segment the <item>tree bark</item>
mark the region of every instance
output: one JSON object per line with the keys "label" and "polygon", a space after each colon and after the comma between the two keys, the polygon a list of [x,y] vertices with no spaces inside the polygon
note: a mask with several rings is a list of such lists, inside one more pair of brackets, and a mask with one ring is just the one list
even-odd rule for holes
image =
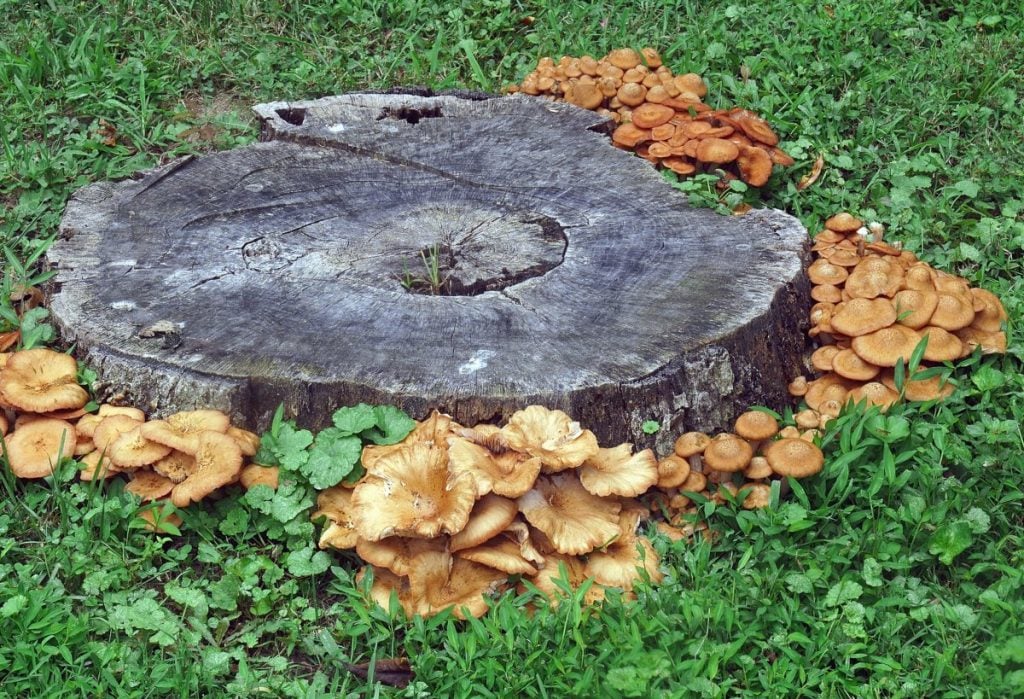
{"label": "tree bark", "polygon": [[[502,419],[531,402],[565,410],[606,442],[665,447],[684,429],[722,429],[748,404],[785,405],[787,380],[801,373],[808,286],[803,272],[807,233],[795,218],[770,209],[732,218],[693,208],[645,162],[610,145],[601,117],[573,106],[521,97],[491,99],[363,93],[312,101],[258,105],[265,142],[211,155],[182,158],[131,181],[94,184],[75,193],[62,221],[62,238],[48,254],[60,282],[49,303],[57,324],[109,389],[158,414],[200,406],[223,408],[251,428],[262,428],[280,401],[307,426],[325,426],[336,407],[360,402],[397,404],[418,418],[437,407],[465,424]],[[657,420],[663,429],[652,437],[640,429],[645,420]]]}

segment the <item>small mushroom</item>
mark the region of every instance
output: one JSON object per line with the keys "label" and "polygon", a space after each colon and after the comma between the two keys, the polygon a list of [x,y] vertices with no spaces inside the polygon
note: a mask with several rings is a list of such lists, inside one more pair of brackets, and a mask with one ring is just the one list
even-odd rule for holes
{"label": "small mushroom", "polygon": [[175,484],[169,479],[149,469],[143,469],[132,472],[130,479],[124,490],[140,498],[143,502],[147,502],[163,498],[170,494]]}
{"label": "small mushroom", "polygon": [[781,476],[788,476],[796,478],[804,478],[815,474],[821,471],[824,463],[824,457],[821,449],[814,444],[798,438],[784,438],[773,442],[765,449],[764,455],[775,473]]}

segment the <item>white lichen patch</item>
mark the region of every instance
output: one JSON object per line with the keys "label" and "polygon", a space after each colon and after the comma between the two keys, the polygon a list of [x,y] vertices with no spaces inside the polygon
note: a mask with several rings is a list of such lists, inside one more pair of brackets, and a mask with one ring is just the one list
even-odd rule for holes
{"label": "white lichen patch", "polygon": [[461,375],[466,375],[474,373],[486,367],[489,359],[495,355],[495,352],[490,350],[476,350],[473,354],[470,359],[459,367],[458,372]]}

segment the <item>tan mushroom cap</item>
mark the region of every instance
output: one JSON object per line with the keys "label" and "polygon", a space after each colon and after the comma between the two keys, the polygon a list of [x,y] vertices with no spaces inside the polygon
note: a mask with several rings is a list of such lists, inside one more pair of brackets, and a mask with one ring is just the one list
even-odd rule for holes
{"label": "tan mushroom cap", "polygon": [[145,502],[161,499],[170,494],[175,484],[169,479],[149,469],[140,469],[131,474],[129,483],[125,487],[125,491],[130,493],[140,498]]}
{"label": "tan mushroom cap", "polygon": [[644,103],[632,111],[631,118],[632,123],[638,128],[643,129],[650,129],[668,122],[675,116],[675,110],[671,107],[662,104]]}
{"label": "tan mushroom cap", "polygon": [[899,399],[899,395],[894,390],[890,389],[880,382],[872,381],[850,391],[847,396],[847,400],[851,402],[858,403],[866,401],[868,405],[875,405],[881,407],[883,410],[889,407]]}
{"label": "tan mushroom cap", "polygon": [[1,437],[7,434],[9,427],[9,422],[7,418],[2,409],[0,409],[0,437]]}
{"label": "tan mushroom cap", "polygon": [[503,434],[510,448],[540,458],[543,472],[549,473],[578,467],[598,452],[598,443],[593,433],[583,429],[564,412],[534,405],[513,413],[503,430]]}
{"label": "tan mushroom cap", "polygon": [[146,418],[145,414],[141,409],[129,406],[117,406],[105,403],[100,405],[96,414],[101,418],[119,415],[129,417],[140,422],[144,422]]}
{"label": "tan mushroom cap", "polygon": [[80,465],[79,479],[83,481],[91,481],[95,478],[108,478],[121,472],[102,452],[95,450],[77,459]]}
{"label": "tan mushroom cap", "polygon": [[837,285],[845,282],[849,275],[846,268],[834,264],[823,258],[819,258],[810,265],[807,270],[808,277],[813,284],[818,285],[824,284]]}
{"label": "tan mushroom cap", "polygon": [[536,575],[539,571],[538,567],[524,557],[521,546],[515,539],[500,533],[498,536],[487,542],[478,546],[459,551],[457,557],[489,567],[510,575]]}
{"label": "tan mushroom cap", "polygon": [[826,220],[825,225],[827,229],[839,233],[852,233],[856,231],[864,225],[862,221],[851,214],[847,212],[841,212]]}
{"label": "tan mushroom cap", "polygon": [[662,164],[669,169],[678,174],[683,175],[691,174],[696,171],[696,166],[690,161],[685,158],[673,156],[673,157],[663,159]]}
{"label": "tan mushroom cap", "polygon": [[831,317],[831,326],[837,332],[852,337],[868,334],[875,331],[888,326],[896,322],[898,315],[891,301],[887,298],[853,298],[843,304],[837,312]]}
{"label": "tan mushroom cap", "polygon": [[579,477],[584,489],[595,495],[633,497],[646,491],[658,482],[658,462],[652,450],[648,449],[632,454],[632,444],[624,443],[612,448],[599,448],[598,453],[583,463],[579,470]]}
{"label": "tan mushroom cap", "polygon": [[[577,589],[589,579],[585,571],[585,563],[579,557],[553,553],[546,555],[544,563],[537,574],[529,579],[530,583],[547,598],[552,607],[557,607],[568,594],[563,586],[567,584],[572,589]],[[593,604],[604,599],[604,586],[594,582],[586,592],[583,600],[584,604]]]}
{"label": "tan mushroom cap", "polygon": [[832,370],[837,374],[845,378],[860,381],[868,381],[879,375],[880,367],[864,361],[851,349],[840,350],[833,358]]}
{"label": "tan mushroom cap", "polygon": [[604,95],[595,83],[576,82],[575,84],[571,85],[565,96],[567,101],[580,107],[592,110],[601,106],[604,100]]}
{"label": "tan mushroom cap", "polygon": [[813,286],[810,294],[812,299],[818,302],[831,303],[837,303],[843,300],[842,293],[838,286],[831,284],[818,284]]}
{"label": "tan mushroom cap", "polygon": [[732,162],[738,158],[740,154],[740,148],[730,141],[719,138],[704,138],[699,143],[696,154],[698,160],[705,163],[726,164]]}
{"label": "tan mushroom cap", "polygon": [[410,595],[417,612],[424,616],[430,616],[451,607],[456,618],[464,619],[468,616],[479,617],[487,612],[488,606],[485,596],[497,592],[507,581],[507,576],[504,572],[461,558],[452,559],[451,553],[427,551],[414,555],[409,577]]}
{"label": "tan mushroom cap", "polygon": [[355,548],[359,539],[354,522],[354,508],[352,502],[352,490],[340,485],[325,489],[317,495],[317,509],[311,516],[311,520],[316,520],[321,517],[326,517],[330,523],[323,531],[318,543],[320,549],[332,548],[343,550]]}
{"label": "tan mushroom cap", "polygon": [[167,456],[172,450],[168,446],[147,440],[142,434],[141,425],[130,431],[123,433],[108,446],[107,453],[113,463],[123,470],[131,470],[152,464]]}
{"label": "tan mushroom cap", "polygon": [[138,429],[142,423],[126,415],[113,415],[102,419],[93,431],[92,440],[97,450],[108,453],[115,442],[123,435]]}
{"label": "tan mushroom cap", "polygon": [[658,462],[658,480],[656,485],[660,489],[666,489],[675,488],[682,484],[689,475],[691,468],[688,460],[675,454],[672,454]]}
{"label": "tan mushroom cap", "polygon": [[627,70],[634,68],[642,63],[642,57],[638,52],[630,48],[620,48],[607,53],[606,60],[614,66],[623,70]]}
{"label": "tan mushroom cap", "polygon": [[238,445],[243,456],[250,457],[255,456],[260,446],[260,436],[250,431],[230,425],[226,432]]}
{"label": "tan mushroom cap", "polygon": [[184,507],[193,502],[199,501],[218,489],[234,481],[241,471],[242,457],[239,447],[231,437],[219,432],[203,431],[198,434],[198,445],[194,455],[196,462],[195,470],[183,481],[174,487],[171,497],[172,502],[178,507]]}
{"label": "tan mushroom cap", "polygon": [[740,437],[746,440],[759,441],[769,439],[777,433],[779,428],[778,422],[773,416],[762,410],[748,410],[738,417],[734,425],[734,432]]}
{"label": "tan mushroom cap", "polygon": [[807,392],[804,396],[804,401],[810,409],[818,410],[822,403],[829,400],[844,400],[847,392],[858,385],[858,383],[844,378],[833,372],[829,372],[818,379],[809,383]]}
{"label": "tan mushroom cap", "polygon": [[18,409],[35,413],[43,413],[57,410],[82,408],[88,401],[88,394],[77,382],[77,364],[74,358],[68,355],[43,348],[13,352],[0,372],[0,395],[5,403]]}
{"label": "tan mushroom cap", "polygon": [[104,419],[96,414],[87,414],[80,417],[75,423],[76,433],[80,441],[92,441],[93,434],[96,428]]}
{"label": "tan mushroom cap", "polygon": [[652,135],[650,130],[642,129],[632,122],[619,125],[612,134],[612,139],[614,143],[620,146],[628,148],[635,148],[640,144],[651,139]]}
{"label": "tan mushroom cap", "polygon": [[737,161],[741,179],[751,186],[760,187],[767,183],[771,175],[773,163],[771,158],[765,150],[754,146],[740,146]]}
{"label": "tan mushroom cap", "polygon": [[[442,552],[446,549],[442,538],[428,539],[401,537],[390,537],[374,542],[360,538],[353,544],[357,555],[365,561],[377,567],[386,569],[398,576],[408,576],[412,568],[414,556],[426,552]],[[342,547],[331,545],[332,548],[352,548],[352,546],[346,546]],[[319,548],[327,548],[323,544]]]}
{"label": "tan mushroom cap", "polygon": [[805,395],[808,389],[808,382],[806,377],[802,376],[798,376],[791,381],[787,386],[787,390],[790,395],[794,397],[801,397]]}
{"label": "tan mushroom cap", "polygon": [[476,502],[470,514],[468,522],[463,529],[452,536],[449,549],[454,552],[478,546],[488,541],[506,529],[515,519],[518,513],[518,507],[515,500],[489,493]]}
{"label": "tan mushroom cap", "polygon": [[539,478],[533,489],[518,499],[519,509],[530,524],[548,536],[555,548],[561,553],[575,555],[586,553],[609,542],[619,534],[618,519],[622,504],[611,498],[602,498],[589,493],[574,474],[561,473]]}
{"label": "tan mushroom cap", "polygon": [[897,292],[893,298],[892,303],[897,312],[897,322],[901,324],[916,330],[927,325],[938,304],[939,298],[937,292],[926,290],[904,289]]}
{"label": "tan mushroom cap", "polygon": [[154,420],[144,424],[142,428],[142,435],[147,439],[186,453],[195,454],[199,447],[199,435],[205,431],[224,434],[230,426],[230,421],[227,415],[220,411],[212,410],[195,410],[175,413],[164,420]]}
{"label": "tan mushroom cap", "polygon": [[763,483],[745,483],[738,489],[738,494],[747,493],[742,505],[746,509],[757,509],[769,507],[770,501],[771,487]]}
{"label": "tan mushroom cap", "polygon": [[390,610],[391,602],[393,595],[406,615],[410,618],[417,612],[411,598],[409,578],[402,576],[398,576],[383,568],[368,565],[361,568],[355,577],[355,581],[360,590],[367,575],[372,575],[372,584],[369,593],[370,601],[385,610]]}
{"label": "tan mushroom cap", "polygon": [[[937,375],[926,379],[904,380],[904,398],[911,401],[919,402],[944,399],[953,393],[956,387],[952,382],[944,382],[941,376]],[[896,387],[893,372],[887,371],[880,376],[880,381],[890,389],[896,392]]]}
{"label": "tan mushroom cap", "polygon": [[955,294],[941,291],[937,293],[938,298],[936,307],[930,319],[928,324],[952,331],[958,330],[971,325],[975,317],[975,312],[973,306],[973,296],[969,294]]}
{"label": "tan mushroom cap", "polygon": [[682,492],[702,492],[707,486],[707,477],[703,473],[691,470],[686,480],[679,486],[678,490]]}
{"label": "tan mushroom cap", "polygon": [[711,437],[702,432],[692,431],[683,434],[677,438],[674,444],[674,453],[683,458],[687,458],[695,454],[702,453],[711,441]]}
{"label": "tan mushroom cap", "polygon": [[616,93],[616,95],[621,103],[628,106],[637,106],[643,103],[647,94],[647,88],[640,84],[632,82],[627,82],[620,87]]}
{"label": "tan mushroom cap", "polygon": [[73,426],[65,421],[48,418],[40,418],[18,428],[2,439],[11,471],[19,478],[28,479],[44,478],[52,475],[53,470],[63,459],[72,457],[76,443],[76,434]]}
{"label": "tan mushroom cap", "polygon": [[264,485],[275,490],[279,487],[279,467],[275,466],[265,466],[257,463],[253,463],[244,467],[241,472],[239,480],[243,488],[248,490],[258,485]]}
{"label": "tan mushroom cap", "polygon": [[588,554],[584,574],[595,579],[598,584],[631,591],[636,583],[646,575],[650,581],[656,584],[662,581],[663,576],[659,569],[659,558],[650,542],[644,537],[637,535],[636,531],[640,521],[636,514],[630,513],[620,517],[620,536],[605,548]]}
{"label": "tan mushroom cap", "polygon": [[887,367],[894,367],[900,358],[907,363],[921,338],[918,332],[903,325],[895,324],[869,334],[853,338],[851,345],[852,349],[865,361],[878,366]]}
{"label": "tan mushroom cap", "polygon": [[811,356],[811,363],[813,367],[819,371],[827,372],[832,370],[832,364],[835,357],[841,350],[837,345],[823,345],[814,351]]}
{"label": "tan mushroom cap", "polygon": [[772,442],[764,451],[764,456],[768,461],[775,473],[781,476],[788,476],[796,478],[803,478],[816,474],[822,470],[824,462],[824,456],[820,448],[810,442],[797,438],[785,438]]}
{"label": "tan mushroom cap", "polygon": [[643,47],[640,51],[644,62],[648,68],[654,69],[662,66],[662,59],[658,51],[651,47]]}
{"label": "tan mushroom cap", "polygon": [[752,480],[758,480],[770,477],[773,472],[770,465],[765,457],[761,456],[754,456],[748,466],[743,472],[745,477]]}
{"label": "tan mushroom cap", "polygon": [[[904,276],[902,268],[895,262],[889,263],[887,258],[868,258],[863,261],[850,273],[843,286],[844,293],[851,299],[856,298],[872,299],[880,296],[893,297],[903,284]],[[869,264],[873,262],[878,262],[884,264]]]}
{"label": "tan mushroom cap", "polygon": [[961,357],[963,353],[963,344],[957,336],[941,328],[928,325],[919,331],[922,337],[927,337],[928,342],[923,355],[923,359],[930,362],[939,362],[952,361]]}
{"label": "tan mushroom cap", "polygon": [[819,425],[820,419],[820,415],[818,411],[813,409],[808,409],[797,412],[793,417],[797,427],[806,429],[816,427]]}
{"label": "tan mushroom cap", "polygon": [[468,473],[452,473],[448,467],[447,453],[431,442],[415,442],[379,460],[374,469],[353,490],[356,529],[361,537],[375,541],[391,536],[409,536],[427,538],[459,532],[465,527],[476,499],[476,483]]}
{"label": "tan mushroom cap", "polygon": [[1008,315],[999,297],[987,290],[980,288],[971,288],[970,292],[974,301],[974,308],[976,312],[974,319],[970,325],[977,330],[988,333],[999,332],[1004,324],[1008,319]]}
{"label": "tan mushroom cap", "polygon": [[956,331],[956,335],[962,342],[967,353],[973,352],[974,348],[980,346],[983,354],[1005,353],[1007,349],[1007,342],[1006,333],[1002,331],[996,332],[985,332],[970,326]]}
{"label": "tan mushroom cap", "polygon": [[[477,498],[492,492],[511,498],[519,497],[532,487],[541,470],[541,459],[509,449],[504,449],[496,444],[497,452],[463,437],[450,437],[449,442],[449,462],[451,471],[455,473],[468,472],[477,486]],[[503,439],[499,429],[495,427],[496,433],[495,439]]]}
{"label": "tan mushroom cap", "polygon": [[715,436],[703,452],[703,458],[706,465],[713,470],[729,473],[741,471],[748,465],[753,455],[753,449],[747,441],[731,433],[723,433]]}
{"label": "tan mushroom cap", "polygon": [[174,482],[179,483],[185,480],[190,474],[194,472],[196,463],[194,456],[173,449],[169,454],[156,462],[152,465],[152,469],[156,472],[168,478]]}

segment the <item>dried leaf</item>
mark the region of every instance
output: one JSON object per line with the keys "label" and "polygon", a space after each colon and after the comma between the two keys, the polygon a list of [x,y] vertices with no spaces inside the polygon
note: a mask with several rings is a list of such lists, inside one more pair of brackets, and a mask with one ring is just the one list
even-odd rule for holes
{"label": "dried leaf", "polygon": [[375,681],[398,688],[404,688],[415,678],[407,658],[384,658],[376,661],[375,665],[369,662],[356,664],[346,663],[346,669],[361,679],[365,680],[369,678],[371,665],[373,665],[373,676]]}
{"label": "dried leaf", "polygon": [[797,189],[801,191],[809,187],[815,183],[819,177],[823,169],[824,163],[823,155],[819,155],[809,173],[803,177],[797,185]]}

